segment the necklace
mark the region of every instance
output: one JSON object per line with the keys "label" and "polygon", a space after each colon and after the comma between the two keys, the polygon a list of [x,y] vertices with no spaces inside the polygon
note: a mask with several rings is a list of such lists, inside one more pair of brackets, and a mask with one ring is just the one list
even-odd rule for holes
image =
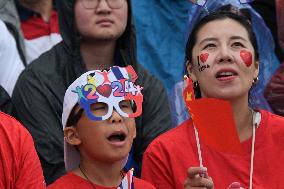
{"label": "necklace", "polygon": [[[79,169],[87,181],[92,185],[93,189],[97,189],[96,188],[94,184],[89,178],[86,174],[86,172],[81,166],[81,164],[79,164]],[[120,175],[123,180],[124,175],[122,171],[120,171]]]}

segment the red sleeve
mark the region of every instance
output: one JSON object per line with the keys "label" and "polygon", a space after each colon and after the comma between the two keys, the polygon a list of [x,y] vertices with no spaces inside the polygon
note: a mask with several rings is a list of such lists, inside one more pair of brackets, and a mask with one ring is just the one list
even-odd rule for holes
{"label": "red sleeve", "polygon": [[150,144],[150,145],[144,154],[143,158],[142,169],[142,174],[141,178],[146,181],[150,182],[152,184],[158,189],[175,189],[175,187],[173,183],[171,173],[168,169],[169,166],[166,164],[170,163],[168,162],[166,157],[165,156],[166,152],[161,152],[164,150],[158,146],[158,142],[154,141],[154,143]]}
{"label": "red sleeve", "polygon": [[15,189],[31,189],[31,188],[35,189],[39,189],[46,188],[44,180],[43,173],[39,159],[35,149],[33,140],[31,136],[28,132],[22,132],[26,134],[21,144],[20,150],[21,152],[19,155],[19,171],[18,178],[16,181],[16,185]]}
{"label": "red sleeve", "polygon": [[0,188],[27,189],[46,189],[42,170],[34,145],[31,135],[28,132],[17,120],[12,117],[0,112],[0,172]]}

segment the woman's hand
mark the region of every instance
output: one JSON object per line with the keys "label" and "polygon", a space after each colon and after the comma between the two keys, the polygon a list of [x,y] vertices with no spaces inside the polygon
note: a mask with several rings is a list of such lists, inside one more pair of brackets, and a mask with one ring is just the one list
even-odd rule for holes
{"label": "woman's hand", "polygon": [[187,177],[184,183],[184,188],[187,189],[212,189],[214,188],[214,184],[211,177],[208,176],[207,169],[206,167],[190,167],[187,171]]}

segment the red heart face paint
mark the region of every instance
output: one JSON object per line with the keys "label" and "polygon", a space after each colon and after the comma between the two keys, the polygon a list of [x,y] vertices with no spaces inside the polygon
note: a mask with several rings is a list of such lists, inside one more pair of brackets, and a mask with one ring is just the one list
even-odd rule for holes
{"label": "red heart face paint", "polygon": [[247,67],[250,67],[252,63],[252,56],[251,52],[245,50],[241,50],[240,52],[240,56],[243,61]]}
{"label": "red heart face paint", "polygon": [[203,53],[205,54],[200,54],[199,58],[200,56],[200,61],[203,63],[205,63],[207,60],[209,56],[209,54],[207,53]]}

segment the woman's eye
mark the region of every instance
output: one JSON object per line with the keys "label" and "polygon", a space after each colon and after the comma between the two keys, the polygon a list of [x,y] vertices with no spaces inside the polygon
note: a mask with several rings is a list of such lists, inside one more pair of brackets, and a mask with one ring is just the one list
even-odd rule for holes
{"label": "woman's eye", "polygon": [[245,46],[241,43],[239,42],[235,42],[234,41],[233,46],[238,47],[243,47]]}
{"label": "woman's eye", "polygon": [[210,48],[212,48],[216,47],[216,45],[212,43],[210,44],[205,45],[203,49],[202,50]]}

